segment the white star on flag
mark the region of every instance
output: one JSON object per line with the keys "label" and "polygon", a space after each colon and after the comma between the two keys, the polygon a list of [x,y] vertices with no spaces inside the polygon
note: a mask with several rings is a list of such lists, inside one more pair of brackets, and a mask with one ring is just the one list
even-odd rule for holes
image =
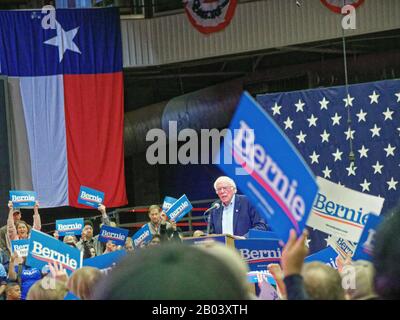
{"label": "white star on flag", "polygon": [[295,104],[296,108],[296,112],[302,111],[301,112],[305,111],[303,109],[304,105],[305,107],[305,102],[304,104],[300,98],[298,102],[298,103]]}
{"label": "white star on flag", "polygon": [[314,117],[313,113],[310,118],[307,119],[307,120],[309,123],[309,127],[314,126],[316,127],[317,126],[316,123],[318,119],[317,117]]}
{"label": "white star on flag", "polygon": [[313,154],[310,156],[309,156],[311,159],[311,164],[315,163],[319,163],[318,158],[321,156],[315,153],[317,152],[313,151]]}
{"label": "white star on flag", "polygon": [[351,162],[348,168],[347,166],[346,169],[348,172],[348,176],[354,175],[353,176],[357,175],[356,174],[356,171],[357,167],[355,167],[353,162]]}
{"label": "white star on flag", "polygon": [[365,111],[364,113],[362,108],[359,113],[355,115],[358,117],[358,122],[364,121],[365,122],[366,122],[366,118],[365,118],[367,114]]}
{"label": "white star on flag", "polygon": [[296,136],[298,140],[298,144],[303,143],[305,143],[305,139],[307,135],[305,133],[304,135],[302,131],[300,131],[299,135]]}
{"label": "white star on flag", "polygon": [[369,191],[370,191],[369,186],[372,184],[369,182],[365,179],[364,179],[363,183],[360,184],[360,185],[362,188],[362,192]]}
{"label": "white star on flag", "polygon": [[343,117],[339,116],[336,112],[333,118],[332,116],[331,118],[333,122],[332,125],[334,126],[337,125],[335,124],[340,125],[340,119]]}
{"label": "white star on flag", "polygon": [[367,158],[368,158],[367,152],[370,150],[364,147],[366,146],[362,145],[362,148],[357,151],[360,153],[360,159],[364,157]]}
{"label": "white star on flag", "polygon": [[331,178],[330,173],[331,175],[332,169],[331,171],[327,165],[323,171],[322,171],[324,175],[324,178]]}
{"label": "white star on flag", "polygon": [[346,141],[350,139],[353,140],[354,140],[354,136],[355,130],[351,130],[350,126],[347,131],[344,132],[346,136]]}
{"label": "white star on flag", "polygon": [[375,165],[371,166],[374,168],[374,174],[378,174],[376,173],[382,174],[382,171],[381,171],[384,166],[382,164],[381,166],[378,160]]}
{"label": "white star on flag", "polygon": [[394,151],[396,148],[397,147],[392,147],[390,143],[389,143],[386,149],[385,147],[384,149],[386,152],[386,157],[387,157],[391,156],[389,155],[394,156]]}
{"label": "white star on flag", "polygon": [[378,125],[374,124],[374,128],[370,129],[370,130],[372,133],[372,139],[375,135],[376,136],[380,137],[380,130],[382,129],[376,126]]}
{"label": "white star on flag", "polygon": [[385,121],[388,119],[393,120],[392,117],[392,113],[393,115],[394,111],[391,111],[388,107],[384,113],[383,111],[383,115],[385,116],[384,122]]}
{"label": "white star on flag", "polygon": [[339,160],[341,161],[342,160],[341,155],[342,157],[343,152],[339,152],[341,151],[337,148],[336,152],[331,154],[334,156],[334,161],[335,163],[338,159]]}
{"label": "white star on flag", "polygon": [[369,95],[370,100],[371,100],[370,104],[376,103],[377,105],[378,103],[378,99],[380,95],[379,95],[374,91],[376,90],[374,90],[372,95]]}
{"label": "white star on flag", "polygon": [[322,135],[321,133],[320,135],[322,139],[321,143],[322,141],[322,143],[325,142],[329,142],[329,139],[330,135],[325,129]]}
{"label": "white star on flag", "polygon": [[285,130],[289,129],[293,129],[292,126],[294,122],[294,121],[291,120],[290,117],[287,117],[286,121],[284,121],[285,126]]}
{"label": "white star on flag", "polygon": [[330,102],[331,101],[326,100],[325,96],[322,101],[319,101],[319,103],[321,107],[320,109],[323,110],[323,109],[328,110],[328,107],[327,107]]}
{"label": "white star on flag", "polygon": [[397,190],[396,187],[396,186],[398,182],[399,181],[395,181],[392,176],[390,181],[387,181],[388,186],[388,190],[395,189],[393,190]]}
{"label": "white star on flag", "polygon": [[281,112],[280,114],[280,108],[281,110],[282,106],[279,106],[276,102],[274,106],[274,107],[271,108],[271,109],[273,112],[273,116],[276,116],[274,115],[279,114],[280,116]]}
{"label": "white star on flag", "polygon": [[77,46],[73,41],[73,40],[78,32],[79,28],[79,27],[72,29],[68,31],[65,31],[60,24],[56,20],[56,24],[57,36],[54,37],[44,42],[45,44],[54,46],[58,47],[59,59],[60,64],[64,57],[66,51],[69,50],[73,52],[81,54],[81,52]]}
{"label": "white star on flag", "polygon": [[397,102],[400,102],[400,92],[395,94],[397,97]]}
{"label": "white star on flag", "polygon": [[345,103],[345,107],[352,106],[353,106],[353,101],[355,98],[350,96],[350,94],[347,94],[347,98],[344,98],[343,100]]}

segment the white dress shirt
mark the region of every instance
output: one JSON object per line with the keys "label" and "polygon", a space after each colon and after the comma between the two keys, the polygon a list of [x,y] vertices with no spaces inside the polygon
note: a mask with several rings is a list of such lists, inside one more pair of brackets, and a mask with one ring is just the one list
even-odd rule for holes
{"label": "white dress shirt", "polygon": [[233,196],[230,203],[226,206],[222,203],[223,208],[222,219],[222,232],[223,234],[227,234],[234,235],[233,226],[234,202],[235,204],[235,195],[233,195]]}

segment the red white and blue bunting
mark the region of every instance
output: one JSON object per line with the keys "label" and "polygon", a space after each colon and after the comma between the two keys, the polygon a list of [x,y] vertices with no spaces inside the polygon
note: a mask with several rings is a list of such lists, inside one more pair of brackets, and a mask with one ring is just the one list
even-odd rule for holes
{"label": "red white and blue bunting", "polygon": [[184,0],[185,11],[192,25],[199,31],[205,34],[221,31],[230,23],[234,15],[237,4],[237,0]]}

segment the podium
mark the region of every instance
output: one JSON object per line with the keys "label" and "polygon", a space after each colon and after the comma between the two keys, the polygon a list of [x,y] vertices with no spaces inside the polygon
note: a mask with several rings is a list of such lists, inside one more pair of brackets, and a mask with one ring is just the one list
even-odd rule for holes
{"label": "podium", "polygon": [[[271,284],[276,285],[274,280],[267,271],[267,263],[279,263],[281,254],[279,247],[279,240],[275,239],[245,239],[226,234],[214,234],[212,235],[197,237],[182,238],[184,244],[193,245],[207,245],[207,243],[216,242],[236,250],[241,256],[244,262],[248,265],[249,269],[247,276],[247,280],[249,284],[249,289],[253,294],[258,295],[259,291],[259,288],[257,283],[261,277],[265,278]],[[250,254],[252,250],[258,251],[262,251],[269,256],[262,257],[256,255],[256,251]]]}
{"label": "podium", "polygon": [[197,237],[190,237],[184,238],[182,239],[184,244],[193,245],[204,245],[208,243],[215,242],[217,242],[227,246],[231,248],[235,248],[235,244],[234,242],[236,238],[234,236],[226,234],[214,234],[205,236]]}

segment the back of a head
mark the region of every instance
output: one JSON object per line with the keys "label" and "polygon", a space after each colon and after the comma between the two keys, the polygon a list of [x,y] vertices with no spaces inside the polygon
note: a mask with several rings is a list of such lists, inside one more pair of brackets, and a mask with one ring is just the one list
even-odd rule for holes
{"label": "back of a head", "polygon": [[376,234],[373,255],[373,262],[375,269],[375,273],[374,284],[376,293],[383,299],[400,299],[400,239],[399,235],[400,225],[400,205],[393,212],[391,216],[386,218],[379,227]]}
{"label": "back of a head", "polygon": [[166,244],[162,246],[138,250],[133,254],[129,254],[109,275],[96,289],[94,299],[109,300],[135,299],[140,300],[165,300],[169,299],[178,300],[222,300],[226,299],[235,300],[248,299],[247,289],[232,270],[227,267],[226,263],[205,251],[194,246],[189,246],[182,244]]}
{"label": "back of a head", "polygon": [[342,285],[342,280],[340,275],[338,271],[327,265],[323,263],[319,262],[311,262],[305,264],[302,271],[302,275],[304,279],[304,283],[305,289],[307,293],[312,299],[317,300],[345,300],[344,291]]}
{"label": "back of a head", "polygon": [[42,279],[36,282],[29,290],[27,296],[27,300],[63,300],[68,291],[66,284],[62,282],[54,279],[48,276],[47,276]]}
{"label": "back of a head", "polygon": [[348,268],[354,268],[355,280],[355,287],[347,289],[346,292],[351,300],[362,300],[373,299],[378,298],[374,290],[373,282],[374,274],[374,268],[371,262],[364,260],[357,260],[351,264]]}
{"label": "back of a head", "polygon": [[69,278],[67,286],[70,291],[81,300],[87,300],[91,298],[95,291],[95,286],[99,283],[103,276],[102,272],[98,269],[93,267],[83,267],[73,272],[72,276]]}

